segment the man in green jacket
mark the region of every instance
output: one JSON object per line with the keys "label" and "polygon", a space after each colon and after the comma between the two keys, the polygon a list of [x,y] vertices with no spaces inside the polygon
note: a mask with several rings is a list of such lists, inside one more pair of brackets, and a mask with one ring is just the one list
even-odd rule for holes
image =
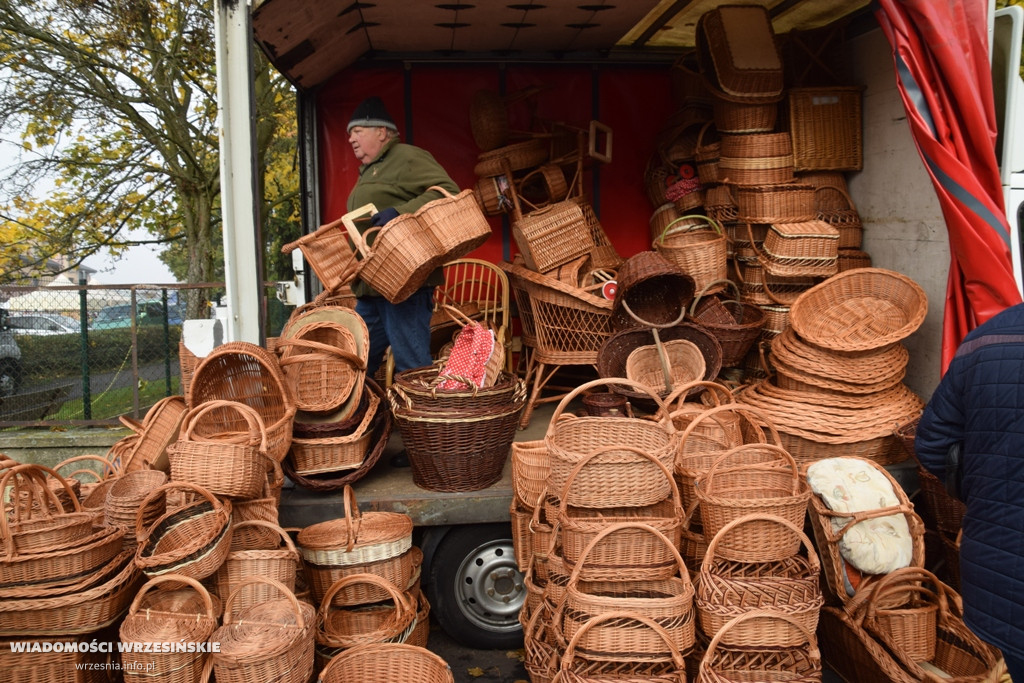
{"label": "man in green jacket", "polygon": [[[349,142],[360,164],[359,177],[348,198],[347,205],[349,212],[368,203],[374,204],[378,211],[371,219],[371,226],[382,226],[399,215],[414,212],[429,201],[442,198],[443,194],[427,188],[439,186],[456,195],[460,189],[430,153],[420,148],[400,142],[397,126],[379,97],[370,97],[357,106],[348,125]],[[445,281],[440,267],[430,274],[424,285],[404,301],[393,304],[358,278],[351,287],[358,300],[356,310],[365,322],[371,335],[367,373],[372,375],[376,372],[387,348],[391,347],[397,371],[430,365],[430,320],[433,308],[433,289]]]}

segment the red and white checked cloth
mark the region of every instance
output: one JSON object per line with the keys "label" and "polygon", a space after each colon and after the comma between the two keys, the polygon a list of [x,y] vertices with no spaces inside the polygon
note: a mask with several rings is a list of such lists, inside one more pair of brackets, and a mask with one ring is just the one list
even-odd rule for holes
{"label": "red and white checked cloth", "polygon": [[[487,363],[495,349],[495,340],[493,332],[479,323],[471,322],[464,326],[455,338],[452,350],[439,375],[464,378],[470,381],[477,387],[483,387],[485,380]],[[442,389],[468,389],[465,383],[455,379],[445,379],[437,385]]]}

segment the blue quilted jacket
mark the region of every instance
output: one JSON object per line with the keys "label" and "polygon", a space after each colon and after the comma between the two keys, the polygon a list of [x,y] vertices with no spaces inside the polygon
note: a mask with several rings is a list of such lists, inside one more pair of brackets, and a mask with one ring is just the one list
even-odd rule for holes
{"label": "blue quilted jacket", "polygon": [[927,406],[917,429],[916,452],[923,465],[941,479],[945,477],[945,458],[951,444],[962,441],[962,496],[967,505],[961,547],[961,588],[965,609],[965,621],[979,637],[1003,650],[1008,655],[1024,659],[1024,303],[1007,309],[967,335]]}

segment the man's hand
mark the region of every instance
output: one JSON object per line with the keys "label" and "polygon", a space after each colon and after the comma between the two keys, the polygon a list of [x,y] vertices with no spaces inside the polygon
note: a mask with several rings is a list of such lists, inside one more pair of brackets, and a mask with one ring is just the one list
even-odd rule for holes
{"label": "man's hand", "polygon": [[392,207],[383,209],[371,217],[371,227],[381,227],[395,218],[399,215],[398,211]]}

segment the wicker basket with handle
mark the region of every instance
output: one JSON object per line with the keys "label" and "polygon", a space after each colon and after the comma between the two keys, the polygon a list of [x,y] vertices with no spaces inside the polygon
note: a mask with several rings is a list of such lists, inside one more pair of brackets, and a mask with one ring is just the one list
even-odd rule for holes
{"label": "wicker basket with handle", "polygon": [[425,229],[415,214],[401,214],[383,226],[371,228],[362,234],[365,241],[360,247],[363,260],[359,278],[392,303],[399,303],[405,300],[421,287],[433,271],[445,262],[445,250],[431,231]]}
{"label": "wicker basket with handle", "polygon": [[[232,533],[232,540],[227,557],[211,578],[217,595],[226,599],[249,576],[262,576],[277,580],[294,593],[296,582],[296,577],[300,562],[300,556],[290,536],[277,524],[262,520],[251,520],[235,524]],[[242,610],[273,598],[276,590],[264,584],[251,584],[235,598],[235,609]],[[267,543],[268,536],[273,540]]]}
{"label": "wicker basket with handle", "polygon": [[[808,630],[794,618],[778,610],[762,609],[741,614],[728,622],[713,636],[699,665],[698,683],[744,683],[748,681],[785,681],[789,683],[819,683],[822,679],[822,664],[815,633]],[[784,630],[793,634],[793,642],[799,640],[800,644],[794,647],[760,648],[733,648],[725,646],[723,640],[728,639],[730,631],[740,628],[776,634]]]}
{"label": "wicker basket with handle", "polygon": [[[584,623],[562,647],[551,647],[552,666],[556,667],[556,679],[568,683],[600,683],[610,680],[641,680],[650,683],[681,683],[686,680],[686,665],[683,652],[677,645],[670,632],[656,620],[630,610],[601,613]],[[628,653],[637,651],[637,645],[660,640],[664,650],[648,656],[632,656]],[[603,647],[609,652],[595,657],[594,652],[604,652]]]}
{"label": "wicker basket with handle", "polygon": [[343,217],[321,226],[316,230],[282,247],[282,252],[288,255],[298,247],[327,292],[337,290],[352,281],[359,273],[362,266],[351,243]]}
{"label": "wicker basket with handle", "polygon": [[346,683],[353,680],[362,683],[394,683],[398,681],[415,681],[421,683],[455,683],[449,664],[438,655],[424,648],[404,643],[368,643],[351,648],[333,658],[320,674],[319,681],[323,683]]}
{"label": "wicker basket with handle", "polygon": [[[333,656],[347,649],[366,643],[402,643],[406,641],[417,623],[417,609],[416,598],[409,589],[400,589],[376,574],[356,574],[337,581],[328,591],[318,609],[316,638],[318,649],[321,653]],[[334,598],[348,587],[358,583],[368,583],[388,593],[388,598],[371,605],[349,605]]]}
{"label": "wicker basket with handle", "polygon": [[441,193],[444,197],[426,203],[413,214],[423,227],[431,233],[440,246],[445,262],[461,258],[483,244],[491,236],[491,227],[481,209],[473,190],[464,190],[455,195],[440,186],[432,186],[427,189]]}

